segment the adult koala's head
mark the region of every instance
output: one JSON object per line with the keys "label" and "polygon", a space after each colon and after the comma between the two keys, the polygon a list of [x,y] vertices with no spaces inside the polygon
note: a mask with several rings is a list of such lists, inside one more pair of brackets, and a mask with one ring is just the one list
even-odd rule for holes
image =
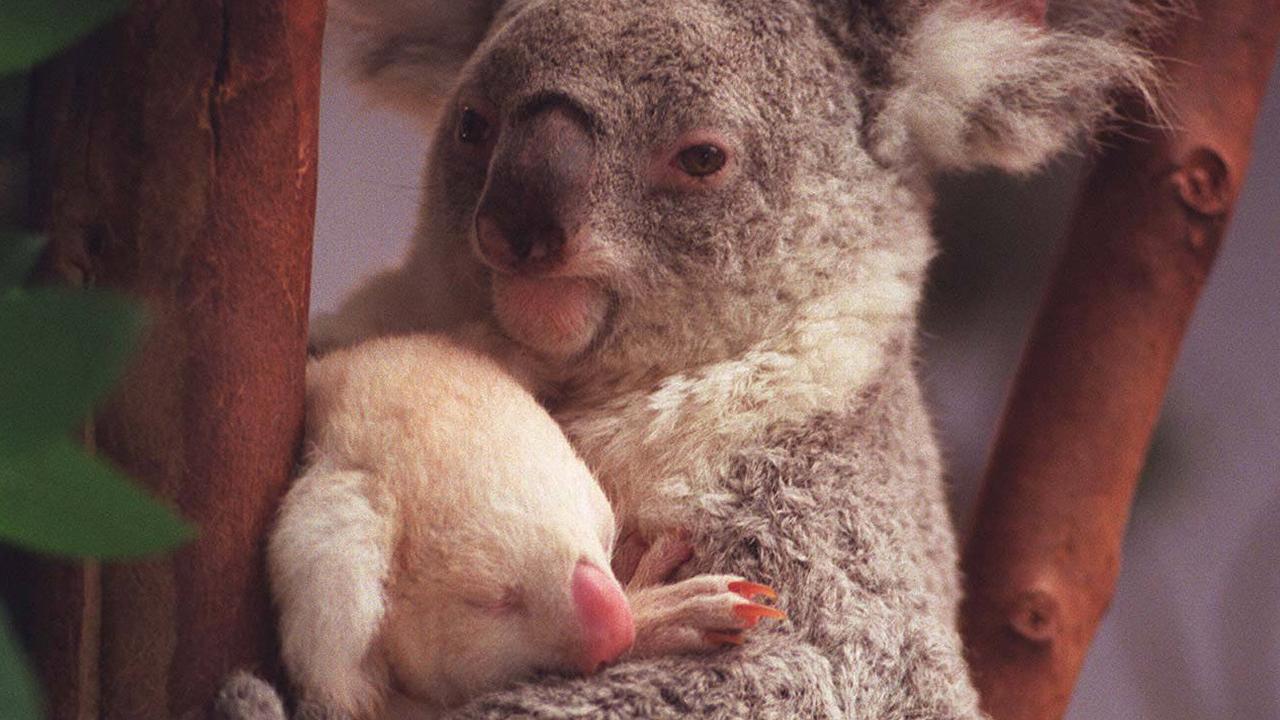
{"label": "adult koala's head", "polygon": [[1065,3],[1070,9],[1047,8],[1038,0],[346,0],[347,15],[361,32],[360,71],[386,97],[435,122],[417,263],[449,264],[448,274],[511,338],[547,357],[585,366],[664,369],[731,358],[754,349],[791,351],[843,332],[849,351],[873,358],[881,344],[910,327],[929,250],[927,178],[938,171],[993,165],[1017,171],[1034,168],[1107,110],[1110,93],[1119,85],[1140,85],[1148,65],[1127,41],[1133,14],[1124,0]]}

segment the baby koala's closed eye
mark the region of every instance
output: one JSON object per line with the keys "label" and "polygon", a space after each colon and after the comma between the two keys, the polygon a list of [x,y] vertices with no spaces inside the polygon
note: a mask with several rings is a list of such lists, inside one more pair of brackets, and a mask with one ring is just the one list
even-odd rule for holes
{"label": "baby koala's closed eye", "polygon": [[659,584],[689,557],[690,547],[677,537],[659,538],[629,563],[630,584],[624,592],[609,565],[616,528],[607,499],[554,421],[523,386],[492,359],[443,338],[425,335],[374,340],[312,361],[307,376],[307,466],[286,497],[268,552],[271,583],[279,607],[283,662],[304,700],[356,718],[424,717],[539,670],[587,674],[624,656],[693,651],[735,643],[763,617],[781,617],[779,610],[749,601],[772,592],[735,576],[700,576],[669,586]]}

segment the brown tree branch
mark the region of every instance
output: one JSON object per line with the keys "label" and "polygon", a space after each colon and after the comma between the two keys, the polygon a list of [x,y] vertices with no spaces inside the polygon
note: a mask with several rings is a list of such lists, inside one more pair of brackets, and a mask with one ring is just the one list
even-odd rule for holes
{"label": "brown tree branch", "polygon": [[293,468],[302,433],[303,385],[315,181],[322,0],[140,0],[124,18],[38,73],[33,111],[34,214],[51,236],[48,272],[68,282],[118,288],[145,302],[154,321],[139,357],[93,427],[97,448],[200,527],[200,539],[169,558],[91,567],[46,563],[33,570],[26,600],[32,645],[56,718],[201,718],[224,674],[240,666],[274,675],[274,634],[262,563],[262,539]]}
{"label": "brown tree branch", "polygon": [[1029,339],[993,451],[964,560],[968,596],[963,611],[963,628],[974,675],[986,709],[997,720],[1046,720],[1062,717],[1095,629],[1110,601],[1119,567],[1121,545],[1139,472],[1183,334],[1224,233],[1248,166],[1252,133],[1280,37],[1280,0],[1199,0],[1197,17],[1186,17],[1156,51],[1165,63],[1172,131],[1134,122],[1105,137],[1106,151],[1086,181],[1063,256]]}

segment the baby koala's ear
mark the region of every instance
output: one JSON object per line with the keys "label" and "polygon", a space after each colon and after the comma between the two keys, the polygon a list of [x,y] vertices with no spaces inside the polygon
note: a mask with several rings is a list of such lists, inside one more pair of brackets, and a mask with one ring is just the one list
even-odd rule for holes
{"label": "baby koala's ear", "polygon": [[433,124],[443,100],[449,93],[460,71],[506,6],[517,3],[501,0],[331,0],[330,15],[333,24],[349,35],[352,66],[356,79],[378,98],[396,109],[415,115],[428,124]]}
{"label": "baby koala's ear", "polygon": [[901,45],[889,57],[887,82],[874,113],[868,136],[876,153],[888,161],[918,164],[927,173],[992,166],[1017,173],[1034,170],[1113,113],[1119,94],[1133,91],[1151,101],[1154,68],[1142,45],[1142,36],[1158,22],[1159,11],[1139,9],[1138,0],[1080,0],[1047,6],[1046,0],[940,0],[927,6],[900,38]]}

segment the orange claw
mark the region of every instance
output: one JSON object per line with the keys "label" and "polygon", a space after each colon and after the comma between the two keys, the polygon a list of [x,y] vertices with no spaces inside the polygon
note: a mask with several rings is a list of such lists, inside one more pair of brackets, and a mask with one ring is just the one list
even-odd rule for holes
{"label": "orange claw", "polygon": [[730,591],[740,595],[749,600],[751,600],[758,596],[773,600],[777,598],[777,593],[769,586],[757,583],[746,581],[735,581],[730,583],[728,587]]}
{"label": "orange claw", "polygon": [[787,617],[784,611],[777,608],[751,603],[745,603],[734,606],[733,611],[743,622],[746,628],[755,627],[761,618],[768,618],[781,620]]}
{"label": "orange claw", "polygon": [[730,645],[735,646],[742,645],[745,640],[741,633],[733,632],[726,632],[704,631],[703,636],[707,643],[718,645]]}

